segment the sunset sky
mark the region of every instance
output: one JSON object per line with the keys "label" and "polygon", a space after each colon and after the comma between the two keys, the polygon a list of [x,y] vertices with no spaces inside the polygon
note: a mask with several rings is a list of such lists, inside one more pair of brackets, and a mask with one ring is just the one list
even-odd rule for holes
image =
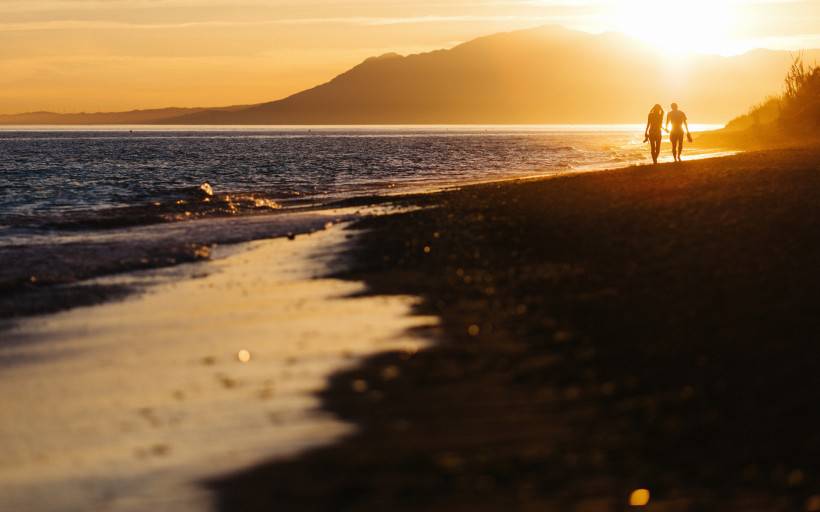
{"label": "sunset sky", "polygon": [[628,33],[671,55],[689,51],[732,54],[756,47],[795,49],[820,47],[820,0],[354,0],[0,0],[0,113],[46,110],[63,112],[120,110],[170,106],[209,106],[255,103],[277,99],[325,81],[368,57],[394,51],[404,54],[446,48],[481,35],[554,23],[591,32],[614,30]]}

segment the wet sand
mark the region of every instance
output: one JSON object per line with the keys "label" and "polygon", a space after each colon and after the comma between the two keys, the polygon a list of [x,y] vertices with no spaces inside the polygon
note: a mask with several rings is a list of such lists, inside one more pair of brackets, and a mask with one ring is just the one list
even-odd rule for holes
{"label": "wet sand", "polygon": [[382,350],[419,350],[427,341],[408,331],[435,325],[436,319],[409,315],[417,300],[409,296],[377,297],[363,296],[364,284],[325,276],[338,269],[339,255],[351,243],[341,226],[315,234],[216,248],[211,261],[99,279],[93,285],[142,289],[125,300],[20,320],[1,335],[0,362],[0,511],[199,512],[212,509],[210,493],[196,482],[265,460],[330,443],[352,433],[356,428],[320,409],[316,393],[323,389],[330,373],[356,364],[363,357]]}
{"label": "wet sand", "polygon": [[820,146],[524,182],[476,186],[457,191],[405,198],[406,204],[428,207],[423,210],[364,220],[357,227],[365,230],[347,257],[356,267],[344,277],[365,281],[371,294],[417,295],[423,300],[416,313],[441,317],[442,334],[432,347],[417,353],[395,352],[374,356],[357,368],[337,373],[321,396],[323,409],[359,426],[358,432],[342,442],[204,483],[219,494],[221,511],[291,510],[560,511],[627,511],[631,491],[646,488],[652,493],[647,511],[820,511],[820,374],[817,370],[820,329],[820,206]]}

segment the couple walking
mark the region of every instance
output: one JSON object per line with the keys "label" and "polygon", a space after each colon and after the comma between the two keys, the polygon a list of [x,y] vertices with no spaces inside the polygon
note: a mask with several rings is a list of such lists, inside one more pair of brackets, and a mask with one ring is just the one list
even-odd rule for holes
{"label": "couple walking", "polygon": [[[668,114],[666,120],[666,126],[663,128],[664,111],[660,104],[656,104],[649,113],[645,134],[645,138],[644,142],[649,141],[651,145],[651,151],[653,160],[657,165],[662,139],[662,129],[669,132],[673,150],[673,155],[676,162],[681,160],[681,155],[683,146],[684,132],[691,143],[692,139],[686,114],[679,109],[677,103],[672,103],[671,110]],[[672,131],[668,130],[671,123]]]}

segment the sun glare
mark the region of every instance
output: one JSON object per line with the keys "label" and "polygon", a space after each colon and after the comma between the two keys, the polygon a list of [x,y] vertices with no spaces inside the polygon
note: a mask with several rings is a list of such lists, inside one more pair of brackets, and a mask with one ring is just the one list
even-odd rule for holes
{"label": "sun glare", "polygon": [[660,51],[673,54],[702,53],[730,54],[737,53],[737,48],[733,47],[731,36],[736,19],[736,3],[732,0],[690,0],[683,2],[676,0],[625,0],[617,2],[616,18],[619,30],[650,44]]}

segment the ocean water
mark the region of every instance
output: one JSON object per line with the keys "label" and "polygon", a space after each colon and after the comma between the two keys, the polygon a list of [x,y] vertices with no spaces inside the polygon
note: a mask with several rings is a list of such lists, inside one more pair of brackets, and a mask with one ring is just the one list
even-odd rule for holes
{"label": "ocean water", "polygon": [[[162,127],[3,128],[0,132],[0,290],[25,286],[72,282],[101,274],[200,258],[206,245],[255,239],[317,229],[326,219],[313,218],[301,224],[287,214],[308,208],[318,208],[343,198],[386,194],[497,179],[571,172],[647,162],[648,154],[640,125],[611,126],[439,127],[355,127],[184,128]],[[214,196],[205,196],[199,189],[206,182],[213,188]],[[233,218],[236,222],[214,222]]]}

